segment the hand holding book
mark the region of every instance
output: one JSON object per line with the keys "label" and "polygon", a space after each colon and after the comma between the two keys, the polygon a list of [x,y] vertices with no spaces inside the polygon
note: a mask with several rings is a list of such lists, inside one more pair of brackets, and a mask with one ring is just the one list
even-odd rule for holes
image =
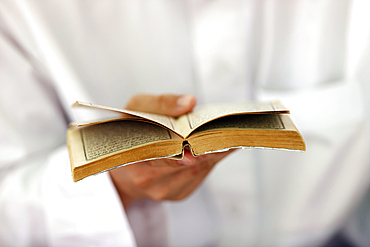
{"label": "hand holding book", "polygon": [[[132,201],[142,198],[150,198],[156,200],[179,200],[184,198],[197,188],[203,180],[215,165],[219,161],[230,153],[231,151],[219,153],[206,154],[198,157],[194,157],[189,150],[185,150],[183,160],[159,159],[136,163],[135,165],[130,165],[110,170],[109,172],[120,196],[122,203],[127,207]],[[128,110],[144,112],[178,117],[191,111],[195,105],[196,101],[195,97],[190,95],[179,96],[173,95],[162,95],[158,96],[150,95],[137,95],[130,100],[126,108]]]}
{"label": "hand holding book", "polygon": [[195,158],[217,152],[222,152],[235,148],[260,148],[304,151],[306,149],[304,140],[290,118],[289,111],[279,101],[234,103],[210,105],[203,105],[195,107],[195,98],[191,96],[182,97],[171,95],[158,96],[148,95],[139,95],[132,98],[126,110],[77,101],[74,106],[118,112],[122,114],[120,118],[99,120],[94,122],[72,123],[67,135],[67,140],[70,156],[73,179],[77,181],[91,175],[121,166],[146,161],[166,158],[178,160],[187,155],[189,149]]}

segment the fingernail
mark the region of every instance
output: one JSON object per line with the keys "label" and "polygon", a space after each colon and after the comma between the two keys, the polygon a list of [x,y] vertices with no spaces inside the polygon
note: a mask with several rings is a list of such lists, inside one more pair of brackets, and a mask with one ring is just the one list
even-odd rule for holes
{"label": "fingernail", "polygon": [[192,101],[194,96],[190,95],[182,95],[179,99],[178,97],[177,104],[179,106],[186,106],[190,105]]}
{"label": "fingernail", "polygon": [[190,159],[185,156],[184,155],[183,159],[178,161],[180,164],[185,165],[192,165],[193,163]]}

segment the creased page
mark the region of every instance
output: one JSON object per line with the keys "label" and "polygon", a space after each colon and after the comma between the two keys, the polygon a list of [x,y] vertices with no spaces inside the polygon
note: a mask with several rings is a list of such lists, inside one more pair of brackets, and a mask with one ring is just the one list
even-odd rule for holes
{"label": "creased page", "polygon": [[180,118],[175,119],[174,125],[176,130],[181,133],[184,137],[188,135],[192,130],[190,127],[189,118],[188,114],[186,114],[179,117]]}
{"label": "creased page", "polygon": [[286,113],[289,113],[289,110],[284,107],[280,102],[276,101],[270,102],[259,102],[237,103],[219,104],[205,105],[199,106],[192,112],[187,115],[188,120],[190,128],[189,132],[184,134],[189,135],[191,131],[204,124],[215,119],[229,115],[248,114]]}
{"label": "creased page", "polygon": [[182,134],[175,130],[174,123],[174,119],[170,117],[162,115],[148,113],[133,111],[122,109],[110,107],[103,106],[79,101],[75,101],[77,102],[72,106],[75,107],[81,107],[81,106],[85,107],[89,107],[99,109],[112,111],[130,115],[150,120],[158,124],[168,128],[180,135]]}

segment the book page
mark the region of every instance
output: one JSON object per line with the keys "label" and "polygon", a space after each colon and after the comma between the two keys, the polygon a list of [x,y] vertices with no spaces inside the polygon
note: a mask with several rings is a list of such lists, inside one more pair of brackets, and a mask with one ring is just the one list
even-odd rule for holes
{"label": "book page", "polygon": [[79,101],[75,101],[77,102],[72,106],[75,107],[81,107],[81,106],[85,107],[89,107],[99,109],[112,111],[130,115],[150,120],[171,130],[180,135],[182,134],[176,130],[174,126],[174,121],[175,121],[172,117],[161,115],[149,113],[133,111],[122,109],[110,107],[103,106]]}
{"label": "book page", "polygon": [[192,130],[190,127],[189,119],[189,115],[187,114],[181,116],[176,119],[175,120],[174,125],[177,131],[178,130],[182,135],[182,136],[186,137]]}
{"label": "book page", "polygon": [[130,121],[123,121],[119,122],[112,122],[89,126],[80,129],[81,136],[86,160],[91,160],[96,159],[102,156],[114,153],[118,151],[122,151],[140,146],[144,144],[172,139],[173,138],[170,131],[159,126],[144,122]]}
{"label": "book page", "polygon": [[207,123],[194,130],[192,134],[198,133],[203,131],[221,129],[277,129],[281,129],[281,130],[285,129],[284,123],[281,118],[282,114],[246,114],[242,115],[233,115],[217,119]]}
{"label": "book page", "polygon": [[69,127],[82,127],[86,126],[93,125],[110,122],[116,121],[127,120],[138,120],[142,119],[142,118],[126,114],[123,114],[123,116],[119,118],[107,118],[90,121],[82,122],[73,122],[69,123]]}
{"label": "book page", "polygon": [[190,132],[185,134],[187,135],[193,130],[201,125],[206,123],[212,120],[225,116],[239,114],[251,114],[274,113],[290,113],[278,100],[273,102],[259,102],[237,103],[221,104],[207,105],[203,105],[198,107],[192,112],[188,114],[188,120],[190,128]]}

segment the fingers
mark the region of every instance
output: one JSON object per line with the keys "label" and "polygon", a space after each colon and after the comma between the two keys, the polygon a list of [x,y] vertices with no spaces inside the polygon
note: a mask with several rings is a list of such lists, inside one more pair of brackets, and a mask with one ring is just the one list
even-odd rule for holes
{"label": "fingers", "polygon": [[213,153],[199,156],[198,158],[197,156],[197,160],[196,164],[198,165],[191,166],[190,171],[194,177],[195,176],[204,172],[208,172],[222,159],[232,152],[232,150],[229,150],[229,151],[217,153]]}
{"label": "fingers", "polygon": [[[166,166],[176,167],[187,166],[197,164],[201,163],[199,162],[216,163],[234,151],[234,149],[224,152],[219,152],[202,155],[198,156],[199,157],[194,157],[189,149],[185,149],[183,159],[177,161],[169,159],[164,159],[153,161],[150,162],[151,166],[161,167]],[[206,167],[202,167],[203,170]]]}
{"label": "fingers", "polygon": [[182,166],[172,172],[156,178],[152,181],[152,186],[148,186],[145,192],[147,196],[155,200],[180,200],[184,198],[194,191],[204,179],[216,164],[220,160],[226,156],[231,152],[229,151],[227,152],[211,154],[198,157],[195,162],[193,166]]}
{"label": "fingers", "polygon": [[190,150],[184,150],[184,154],[183,159],[178,161],[179,164],[184,165],[193,165],[195,163],[196,159],[191,153]]}
{"label": "fingers", "polygon": [[[217,162],[233,151],[203,155],[197,158],[193,157],[189,150],[185,150],[185,156],[191,160],[192,165],[181,165],[178,161],[166,159],[142,162],[111,170],[110,174],[114,183],[125,206],[127,207],[131,201],[141,198],[151,198],[157,200],[179,200],[184,198],[197,188]],[[164,166],[157,166],[152,163],[164,163]]]}
{"label": "fingers", "polygon": [[189,112],[193,109],[196,103],[196,98],[192,95],[171,95],[173,94],[161,95],[138,94],[132,98],[129,102],[126,107],[127,110],[141,111],[145,112],[158,114],[171,116],[176,117],[180,116]]}

